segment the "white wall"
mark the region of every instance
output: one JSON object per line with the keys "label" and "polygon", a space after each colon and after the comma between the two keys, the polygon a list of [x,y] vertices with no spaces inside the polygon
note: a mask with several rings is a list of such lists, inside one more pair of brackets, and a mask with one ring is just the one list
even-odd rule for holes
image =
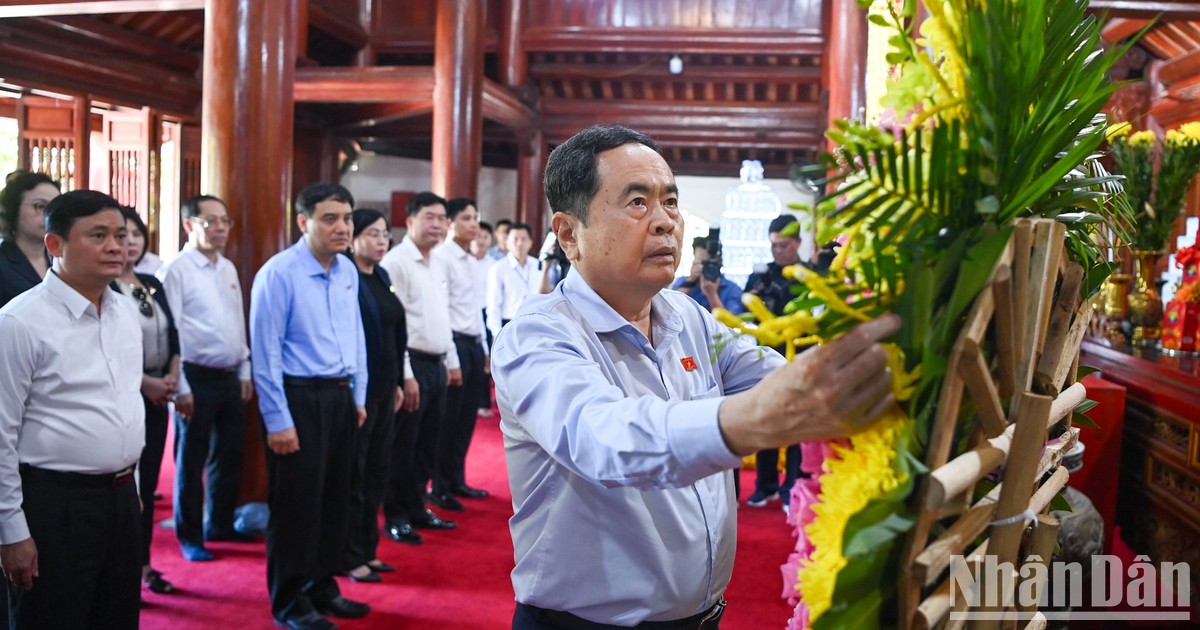
{"label": "white wall", "polygon": [[[340,182],[354,194],[358,206],[389,210],[392,191],[422,191],[431,188],[432,167],[429,161],[381,155],[364,155],[359,158],[357,171],[349,171]],[[726,192],[740,183],[738,175],[740,165],[730,164],[731,177],[712,177],[678,176],[677,181],[680,191],[681,206],[693,220],[687,231],[685,244],[690,244],[692,237],[707,235],[708,226],[717,227],[724,208]],[[481,169],[477,200],[482,219],[491,223],[501,218],[514,219],[517,194],[517,174],[515,170],[485,167]],[[788,179],[768,179],[763,182],[770,186],[780,198],[786,211],[789,203],[811,203],[810,197],[797,191]],[[807,225],[801,257],[807,259],[813,255],[812,222],[801,219]],[[690,250],[685,255],[681,270],[684,274],[690,265]]]}
{"label": "white wall", "polygon": [[[429,161],[381,155],[364,155],[359,157],[357,170],[347,172],[340,182],[354,194],[357,207],[368,207],[386,211],[391,208],[391,195],[393,191],[430,191],[432,178],[432,167]],[[476,201],[483,220],[493,223],[500,218],[514,219],[517,194],[517,174],[515,170],[485,167],[481,169]]]}

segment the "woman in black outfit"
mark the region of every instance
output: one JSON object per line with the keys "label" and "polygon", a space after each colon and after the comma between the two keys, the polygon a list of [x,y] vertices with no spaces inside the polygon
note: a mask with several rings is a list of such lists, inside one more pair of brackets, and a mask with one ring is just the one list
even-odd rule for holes
{"label": "woman in black outfit", "polygon": [[379,573],[394,571],[393,567],[379,560],[376,555],[379,538],[378,513],[386,493],[394,432],[395,413],[403,401],[402,375],[400,370],[407,343],[405,311],[385,270],[378,265],[389,247],[389,227],[383,215],[372,208],[353,211],[354,230],[350,256],[358,268],[360,277],[359,298],[366,341],[368,366],[367,419],[357,434],[355,468],[352,475],[350,533],[345,561],[348,577],[357,582],[381,582]]}
{"label": "woman in black outfit", "polygon": [[0,245],[0,306],[41,282],[50,266],[50,259],[43,244],[44,228],[43,211],[48,202],[59,195],[59,184],[45,174],[24,172],[13,175],[0,192],[0,236],[4,237]]}
{"label": "woman in black outfit", "polygon": [[145,444],[138,466],[139,493],[142,505],[142,552],[143,580],[151,592],[166,594],[174,592],[175,587],[150,565],[150,550],[153,532],[154,494],[156,490],[166,442],[168,419],[167,403],[174,397],[179,377],[179,338],[162,286],[155,276],[135,273],[134,268],[147,251],[148,230],[133,208],[123,207],[122,212],[126,220],[127,236],[127,261],[122,275],[112,283],[112,287],[132,299],[139,310],[143,341],[144,371],[141,390],[145,409]]}

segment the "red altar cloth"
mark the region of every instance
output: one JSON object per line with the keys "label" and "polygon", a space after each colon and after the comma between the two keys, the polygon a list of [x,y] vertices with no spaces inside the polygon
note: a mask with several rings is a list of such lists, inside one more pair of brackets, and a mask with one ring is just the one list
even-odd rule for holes
{"label": "red altar cloth", "polygon": [[1080,439],[1085,445],[1082,469],[1070,476],[1069,485],[1086,494],[1092,501],[1105,523],[1104,548],[1105,553],[1111,553],[1114,532],[1125,408],[1126,388],[1093,375],[1086,376],[1082,381],[1087,390],[1087,397],[1100,403],[1085,414],[1098,425],[1099,429],[1084,426],[1080,426]]}

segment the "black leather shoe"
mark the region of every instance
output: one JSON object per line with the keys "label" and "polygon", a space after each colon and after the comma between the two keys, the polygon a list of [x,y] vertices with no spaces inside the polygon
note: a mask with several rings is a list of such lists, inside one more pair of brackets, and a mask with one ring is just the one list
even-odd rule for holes
{"label": "black leather shoe", "polygon": [[369,570],[361,576],[357,576],[351,572],[347,572],[346,575],[351,581],[358,583],[381,583],[383,580],[379,574],[372,570]]}
{"label": "black leather shoe", "polygon": [[368,562],[366,566],[376,573],[388,573],[397,571],[395,567],[387,563],[380,560]]}
{"label": "black leather shoe", "polygon": [[394,541],[405,544],[416,545],[422,544],[423,540],[421,536],[415,532],[413,526],[407,523],[401,524],[388,524],[385,529],[387,535]]}
{"label": "black leather shoe", "polygon": [[260,539],[255,536],[241,533],[241,532],[234,531],[224,534],[206,535],[206,541],[213,542],[224,542],[247,543],[256,542]]}
{"label": "black leather shoe", "polygon": [[303,615],[296,615],[275,619],[276,625],[282,628],[286,628],[290,630],[336,630],[337,626],[323,617],[315,611],[311,611]]}
{"label": "black leather shoe", "polygon": [[485,498],[490,496],[488,491],[481,489],[471,487],[465,484],[461,484],[451,488],[450,494],[458,497],[469,498]]}
{"label": "black leather shoe", "polygon": [[426,509],[423,516],[414,519],[413,526],[419,529],[455,529],[457,524],[453,521],[448,521],[441,518],[430,510]]}
{"label": "black leather shoe", "polygon": [[462,503],[448,493],[443,493],[439,494],[429,494],[427,498],[427,502],[443,510],[456,511],[464,511],[465,507]]}
{"label": "black leather shoe", "polygon": [[334,617],[343,618],[360,618],[365,616],[372,610],[368,604],[351,600],[339,595],[333,599],[327,602],[318,604],[314,601],[314,607],[323,614]]}

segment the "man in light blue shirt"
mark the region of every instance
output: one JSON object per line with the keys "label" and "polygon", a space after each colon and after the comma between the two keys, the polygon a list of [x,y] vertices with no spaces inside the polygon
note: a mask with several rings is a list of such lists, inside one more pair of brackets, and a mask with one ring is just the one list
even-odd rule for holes
{"label": "man in light blue shirt", "polygon": [[348,258],[337,255],[351,244],[353,199],[349,191],[337,184],[312,184],[301,191],[296,200],[297,224],[304,238],[266,262],[255,276],[251,291],[250,330],[254,382],[266,430],[268,475],[271,516],[267,532],[268,580],[274,618],[281,627],[304,630],[334,628],[320,613],[341,617],[363,617],[370,606],[343,598],[332,576],[341,571],[346,543],[351,471],[355,431],[364,423],[367,375],[365,342],[359,310],[357,269]]}
{"label": "man in light blue shirt", "polygon": [[596,628],[668,621],[673,628],[715,628],[724,607],[723,593],[731,575],[736,537],[732,474],[743,456],[762,448],[846,434],[878,417],[892,401],[885,353],[877,342],[898,327],[893,316],[863,325],[842,339],[788,364],[776,353],[735,336],[689,297],[663,289],[672,281],[682,246],[683,226],[674,175],[649,137],[620,126],[589,127],[555,149],[547,164],[545,187],[556,235],[576,271],[549,294],[531,297],[497,339],[491,355],[515,512],[510,522],[516,564],[512,576],[517,602],[513,629]]}

